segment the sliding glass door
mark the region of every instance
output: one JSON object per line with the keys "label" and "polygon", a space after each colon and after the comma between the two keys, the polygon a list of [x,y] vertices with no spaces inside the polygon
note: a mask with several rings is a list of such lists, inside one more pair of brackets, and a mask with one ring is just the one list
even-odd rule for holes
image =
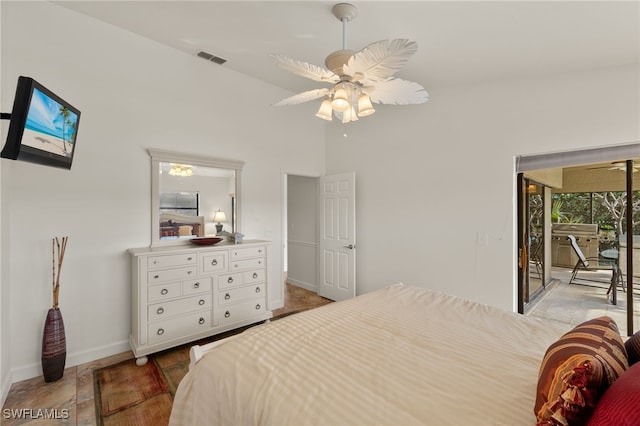
{"label": "sliding glass door", "polygon": [[[575,301],[573,297],[567,299],[566,312],[584,308],[584,314],[593,316],[597,310],[600,314],[614,317],[622,333],[630,335],[640,328],[640,212],[640,183],[638,178],[640,158],[592,163],[568,164],[564,166],[552,155],[534,156],[535,165],[550,165],[547,169],[535,169],[526,157],[521,164],[517,159],[517,212],[518,312],[528,314],[540,307],[539,300],[543,300],[543,305],[548,306],[556,295],[587,291],[594,288],[593,296],[585,296],[584,303]],[[572,281],[567,290],[556,291],[568,283],[575,263],[560,262],[560,250],[554,251],[554,243],[562,227],[576,228],[597,225],[597,235],[589,240],[596,244],[594,256],[617,260],[621,278],[619,286],[607,293],[612,278],[593,276],[588,273],[581,273],[581,282]],[[554,310],[564,312],[558,301],[554,303]],[[602,158],[603,150],[586,150],[597,151],[598,158]],[[538,298],[548,292],[549,296]],[[634,153],[640,150],[640,143]]]}

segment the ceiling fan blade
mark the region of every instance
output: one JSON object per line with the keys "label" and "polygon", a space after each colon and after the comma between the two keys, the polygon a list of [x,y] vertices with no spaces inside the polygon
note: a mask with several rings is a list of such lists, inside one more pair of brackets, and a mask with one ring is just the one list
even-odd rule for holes
{"label": "ceiling fan blade", "polygon": [[403,105],[424,103],[428,101],[429,96],[425,89],[420,84],[396,78],[377,83],[373,86],[362,88],[369,96],[372,102],[386,104]]}
{"label": "ceiling fan blade", "polygon": [[288,71],[313,80],[323,82],[336,83],[339,81],[339,77],[331,71],[323,67],[311,64],[301,61],[293,59],[280,55],[271,54],[270,57],[273,61],[275,63],[282,68]]}
{"label": "ceiling fan blade", "polygon": [[316,89],[300,93],[284,99],[272,105],[273,106],[280,106],[295,105],[306,102],[314,100],[327,95],[331,90],[328,88],[323,88],[321,89]]}
{"label": "ceiling fan blade", "polygon": [[407,63],[408,59],[417,51],[417,44],[406,39],[396,39],[392,40],[384,40],[372,43],[360,51],[354,54],[344,66],[343,71],[357,81],[361,82],[365,85],[388,80]]}

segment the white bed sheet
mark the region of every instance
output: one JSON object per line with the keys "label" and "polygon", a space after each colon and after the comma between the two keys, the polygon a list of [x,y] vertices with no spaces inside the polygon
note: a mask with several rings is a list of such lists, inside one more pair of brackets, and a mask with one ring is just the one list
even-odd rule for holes
{"label": "white bed sheet", "polygon": [[535,425],[533,410],[539,366],[547,347],[570,328],[559,323],[524,316],[424,289],[397,284],[344,302],[334,303],[253,328],[208,352],[181,381],[175,398],[170,425],[298,425],[311,424],[334,425]]}

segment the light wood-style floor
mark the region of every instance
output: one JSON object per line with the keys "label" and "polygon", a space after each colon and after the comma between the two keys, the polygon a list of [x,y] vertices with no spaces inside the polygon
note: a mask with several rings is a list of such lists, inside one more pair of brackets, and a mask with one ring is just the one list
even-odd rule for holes
{"label": "light wood-style floor", "polygon": [[[11,386],[0,417],[0,424],[5,425],[37,424],[42,425],[96,425],[93,374],[93,370],[133,358],[133,353],[129,351],[120,354],[81,365],[65,369],[64,375],[60,380],[50,383],[45,383],[42,376],[16,383]],[[285,306],[273,312],[274,316],[305,310],[320,306],[331,302],[331,300],[320,297],[316,293],[294,286],[287,284],[285,294]]]}

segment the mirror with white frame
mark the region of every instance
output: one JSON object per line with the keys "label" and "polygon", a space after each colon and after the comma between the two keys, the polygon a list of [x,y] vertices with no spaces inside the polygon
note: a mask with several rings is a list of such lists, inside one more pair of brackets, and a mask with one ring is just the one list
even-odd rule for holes
{"label": "mirror with white frame", "polygon": [[188,243],[189,239],[207,236],[226,236],[239,230],[239,206],[240,174],[244,162],[152,149],[148,149],[152,164],[152,192],[151,213],[152,233],[151,246]]}

